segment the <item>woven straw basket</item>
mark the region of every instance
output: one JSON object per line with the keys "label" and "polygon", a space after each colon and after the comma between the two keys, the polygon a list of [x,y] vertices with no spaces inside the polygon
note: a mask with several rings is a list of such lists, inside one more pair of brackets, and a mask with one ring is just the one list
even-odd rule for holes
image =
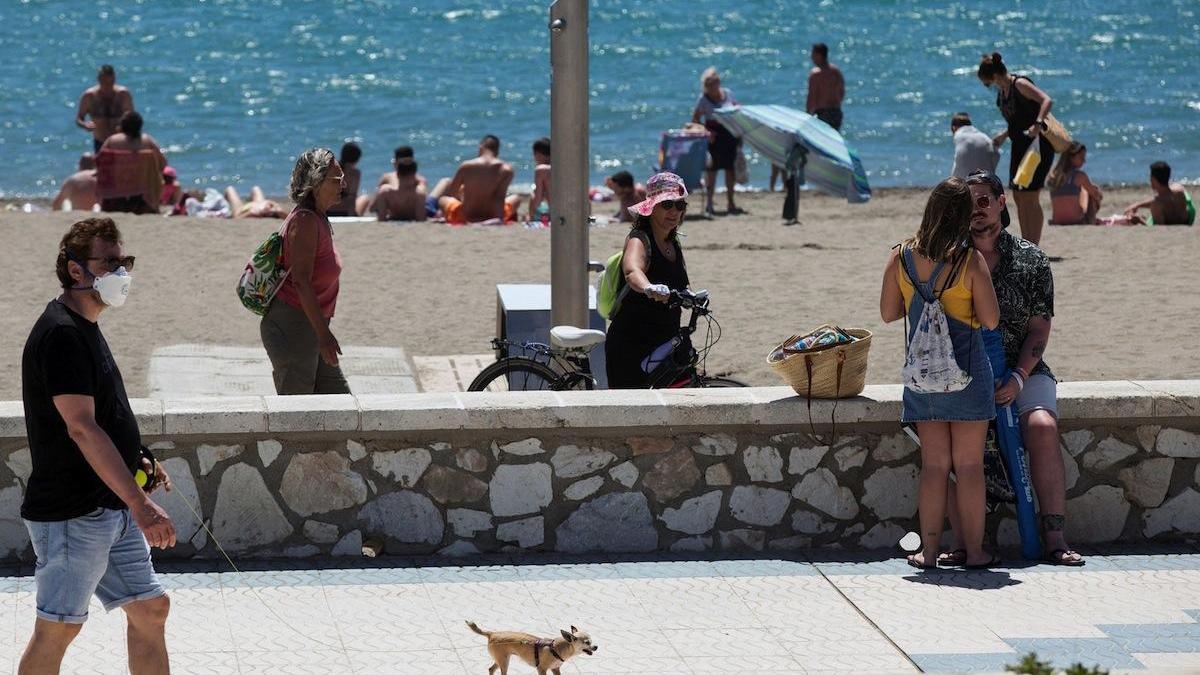
{"label": "woven straw basket", "polygon": [[[841,329],[858,340],[853,342],[803,351],[788,349],[786,345],[794,344],[802,335],[794,335],[772,349],[768,356],[768,362],[778,375],[801,396],[808,398],[828,399],[851,398],[861,393],[865,386],[868,356],[872,333],[867,329]],[[827,324],[815,330],[834,326]]]}

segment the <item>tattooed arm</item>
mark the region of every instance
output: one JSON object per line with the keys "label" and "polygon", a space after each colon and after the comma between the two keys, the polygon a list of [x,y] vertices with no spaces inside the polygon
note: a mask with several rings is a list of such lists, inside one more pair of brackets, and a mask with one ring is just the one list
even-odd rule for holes
{"label": "tattooed arm", "polygon": [[1032,374],[1035,367],[1042,361],[1050,336],[1052,318],[1054,314],[1054,293],[1053,276],[1048,259],[1040,252],[1033,261],[1033,268],[1025,288],[1028,309],[1030,316],[1027,325],[1026,336],[1022,346],[1017,365],[1027,376]]}
{"label": "tattooed arm", "polygon": [[1018,359],[1018,367],[1030,375],[1037,365],[1041,361],[1048,343],[1051,330],[1051,317],[1047,315],[1030,317],[1028,325],[1028,333],[1023,343],[1020,355]]}

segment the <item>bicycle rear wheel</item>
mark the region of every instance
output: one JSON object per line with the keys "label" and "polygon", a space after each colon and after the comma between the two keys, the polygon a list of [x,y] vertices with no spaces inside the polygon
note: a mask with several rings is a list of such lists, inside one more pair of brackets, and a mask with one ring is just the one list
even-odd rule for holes
{"label": "bicycle rear wheel", "polygon": [[593,389],[590,378],[573,372],[562,374],[557,373],[544,363],[523,357],[511,357],[496,361],[482,370],[469,386],[468,391],[529,391],[546,390]]}
{"label": "bicycle rear wheel", "polygon": [[719,377],[702,376],[696,379],[695,387],[706,388],[742,388],[750,386],[740,381],[731,378]]}

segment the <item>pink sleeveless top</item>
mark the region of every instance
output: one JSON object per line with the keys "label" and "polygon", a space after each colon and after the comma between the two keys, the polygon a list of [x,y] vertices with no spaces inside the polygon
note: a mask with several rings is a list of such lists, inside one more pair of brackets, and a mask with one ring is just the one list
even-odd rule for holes
{"label": "pink sleeveless top", "polygon": [[[283,263],[286,268],[290,268],[289,246],[287,230],[292,221],[302,213],[318,220],[317,233],[317,244],[311,281],[322,315],[328,319],[334,315],[342,266],[341,258],[333,242],[332,231],[328,219],[310,210],[295,208],[285,221],[281,229],[284,238]],[[275,298],[302,310],[297,289],[290,274]]]}

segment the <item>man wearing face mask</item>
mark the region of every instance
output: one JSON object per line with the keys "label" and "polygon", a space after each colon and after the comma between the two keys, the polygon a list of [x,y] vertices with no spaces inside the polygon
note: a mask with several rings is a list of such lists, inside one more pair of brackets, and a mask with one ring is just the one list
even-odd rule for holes
{"label": "man wearing face mask", "polygon": [[[139,430],[118,369],[96,321],[104,310],[122,306],[129,294],[134,257],[124,255],[118,229],[110,218],[91,218],[75,223],[62,239],[55,268],[64,292],[49,303],[30,333],[22,356],[22,392],[32,467],[21,509],[36,555],[36,623],[18,673],[58,673],[64,653],[87,619],[90,596],[96,595],[108,612],[120,606],[127,615],[129,669],[138,673],[168,673],[169,667],[164,631],[170,603],[153,570],[149,547],[167,548],[175,544],[175,529],[167,513],[148,496],[155,485],[171,486],[165,471],[142,454]],[[134,478],[139,468],[152,476],[144,490]]]}

